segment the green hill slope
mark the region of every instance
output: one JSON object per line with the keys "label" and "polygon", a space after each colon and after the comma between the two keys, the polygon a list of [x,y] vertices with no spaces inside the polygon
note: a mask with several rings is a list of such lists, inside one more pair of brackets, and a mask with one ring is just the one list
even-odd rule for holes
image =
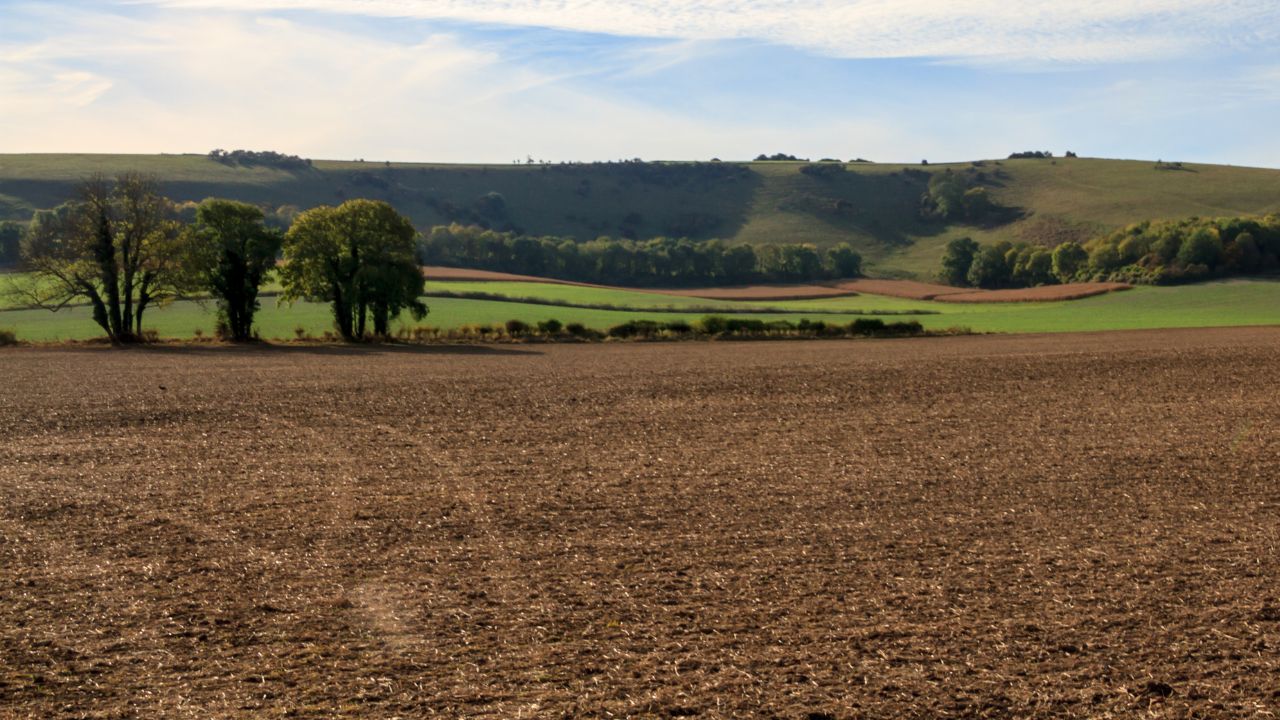
{"label": "green hill slope", "polygon": [[[644,238],[659,235],[720,238],[749,242],[811,242],[822,247],[846,240],[861,250],[873,273],[924,276],[934,271],[944,243],[963,234],[983,241],[1003,239],[1050,243],[1085,238],[1138,220],[1200,216],[1261,214],[1280,211],[1280,170],[1188,164],[1179,170],[1160,170],[1152,162],[1087,159],[1015,160],[928,166],[849,164],[844,172],[804,173],[805,163],[627,163],[551,165],[446,165],[316,161],[311,169],[295,171],[225,165],[202,156],[0,155],[0,219],[27,219],[34,209],[54,206],[71,196],[76,181],[90,174],[137,170],[158,175],[169,195],[180,202],[214,196],[237,198],[273,208],[293,206],[301,209],[360,196],[388,200],[422,227],[449,222],[476,223],[533,234],[567,235],[586,240],[601,235]],[[923,219],[918,210],[931,173],[963,173],[1011,211],[1007,223],[977,226]]]}

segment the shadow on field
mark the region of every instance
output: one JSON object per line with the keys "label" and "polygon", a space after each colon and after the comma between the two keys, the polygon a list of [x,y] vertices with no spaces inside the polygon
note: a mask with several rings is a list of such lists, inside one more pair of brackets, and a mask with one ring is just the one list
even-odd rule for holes
{"label": "shadow on field", "polygon": [[101,352],[111,350],[156,355],[227,356],[248,355],[285,356],[325,356],[329,357],[395,355],[421,355],[524,356],[541,355],[540,351],[531,349],[480,345],[404,345],[396,344],[304,345],[258,343],[238,344],[156,344],[114,347],[104,344],[63,347],[68,351],[88,351]]}

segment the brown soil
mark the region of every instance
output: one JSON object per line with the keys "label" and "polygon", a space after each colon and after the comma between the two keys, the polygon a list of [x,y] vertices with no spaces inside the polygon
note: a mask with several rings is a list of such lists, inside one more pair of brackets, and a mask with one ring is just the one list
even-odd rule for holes
{"label": "brown soil", "polygon": [[666,290],[658,289],[646,290],[646,292],[658,292],[663,294],[708,299],[735,301],[759,301],[766,300],[779,301],[854,296],[859,293],[841,287],[806,284],[799,285],[764,285]]}
{"label": "brown soil", "polygon": [[0,405],[0,717],[913,717],[1247,717],[1280,706],[1280,493],[1280,399],[1268,382],[1280,372],[1280,328],[1108,334],[772,343],[623,344],[519,348],[289,348],[13,349],[0,351],[8,391]]}
{"label": "brown soil", "polygon": [[1132,289],[1131,285],[1123,283],[1099,282],[1043,286],[1033,288],[985,291],[969,291],[950,294],[937,297],[938,301],[969,303],[1064,301],[1085,298],[1103,294]]}

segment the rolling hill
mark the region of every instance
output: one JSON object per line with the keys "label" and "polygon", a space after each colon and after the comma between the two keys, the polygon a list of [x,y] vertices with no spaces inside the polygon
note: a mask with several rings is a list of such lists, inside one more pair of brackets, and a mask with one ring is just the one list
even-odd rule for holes
{"label": "rolling hill", "polygon": [[[1066,239],[1083,239],[1135,221],[1193,216],[1256,215],[1280,211],[1280,170],[1190,164],[1163,170],[1154,162],[1076,158],[1008,160],[941,165],[847,164],[827,172],[811,172],[803,162],[707,163],[650,163],[630,162],[548,165],[455,165],[316,160],[310,168],[296,170],[222,164],[202,155],[0,155],[0,219],[25,220],[37,209],[54,206],[71,196],[76,181],[91,174],[135,170],[155,174],[175,201],[196,201],[211,196],[232,197],[289,212],[360,196],[388,200],[422,227],[452,222],[475,223],[527,233],[573,236],[584,240],[602,235],[643,238],[662,235],[750,242],[810,242],[822,247],[846,240],[862,251],[872,274],[925,278],[936,269],[943,244],[965,234],[983,242],[1004,239],[1054,244]],[[958,172],[1007,210],[1002,221],[975,225],[923,218],[919,206],[932,174]]]}

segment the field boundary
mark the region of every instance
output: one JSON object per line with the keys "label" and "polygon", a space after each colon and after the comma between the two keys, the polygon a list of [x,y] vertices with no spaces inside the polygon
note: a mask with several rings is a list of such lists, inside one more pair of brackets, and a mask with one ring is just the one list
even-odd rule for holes
{"label": "field boundary", "polygon": [[582,303],[553,299],[479,292],[458,292],[446,291],[427,291],[423,297],[489,301],[557,307],[639,313],[732,315],[750,314],[821,315],[907,316],[943,314],[935,310],[912,309],[900,310],[836,310],[808,309],[801,311],[785,308],[766,306],[732,307],[710,306],[637,306],[602,303]]}

